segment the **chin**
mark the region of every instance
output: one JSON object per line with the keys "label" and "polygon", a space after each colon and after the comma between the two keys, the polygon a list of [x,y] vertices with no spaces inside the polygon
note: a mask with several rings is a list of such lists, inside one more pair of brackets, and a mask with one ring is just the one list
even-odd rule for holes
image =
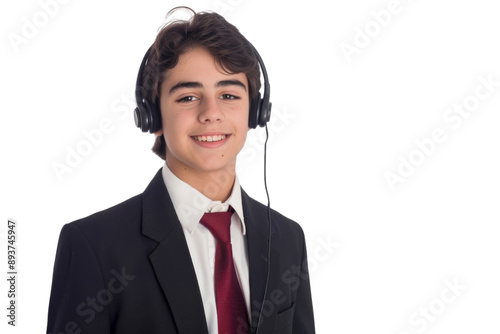
{"label": "chin", "polygon": [[221,163],[221,161],[215,161],[211,163],[209,161],[205,161],[203,164],[199,165],[199,170],[206,172],[221,172],[230,173],[234,174],[235,168],[235,163]]}

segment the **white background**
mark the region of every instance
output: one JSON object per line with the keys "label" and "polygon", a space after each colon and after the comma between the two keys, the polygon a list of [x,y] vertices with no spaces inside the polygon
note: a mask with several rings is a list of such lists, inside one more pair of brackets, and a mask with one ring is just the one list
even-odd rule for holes
{"label": "white background", "polygon": [[[444,121],[448,109],[471,99],[481,84],[480,77],[500,82],[499,12],[492,0],[457,1],[401,0],[390,18],[379,15],[385,26],[375,20],[375,14],[390,7],[391,1],[252,1],[248,0],[194,1],[68,1],[43,19],[43,1],[25,0],[1,4],[1,99],[3,103],[1,129],[1,266],[6,277],[6,218],[18,220],[18,327],[6,325],[7,287],[5,278],[0,285],[1,333],[44,333],[52,271],[59,231],[64,224],[120,202],[143,191],[163,161],[149,151],[154,138],[133,128],[132,106],[123,102],[132,98],[138,66],[169,9],[179,5],[220,12],[256,46],[266,63],[272,88],[273,118],[268,156],[268,180],[272,207],[300,223],[307,235],[317,333],[492,333],[500,331],[499,206],[500,87],[496,86],[460,124]],[[262,177],[262,129],[253,131],[238,168],[242,185],[253,197],[266,202]],[[53,168],[55,161],[64,165],[69,151],[87,140],[83,132],[98,128],[104,119],[111,120],[111,129],[77,165],[59,179]],[[446,141],[428,146],[428,154],[420,153],[416,141],[430,140],[435,129],[442,129]],[[41,26],[16,47],[9,39],[15,34],[21,38],[27,21]],[[399,170],[407,173],[391,188],[384,174]],[[342,42],[359,47],[349,58],[341,51]],[[402,168],[400,159],[411,159],[419,166]],[[446,284],[460,285],[455,294]],[[358,32],[367,28],[371,36],[364,37]]]}

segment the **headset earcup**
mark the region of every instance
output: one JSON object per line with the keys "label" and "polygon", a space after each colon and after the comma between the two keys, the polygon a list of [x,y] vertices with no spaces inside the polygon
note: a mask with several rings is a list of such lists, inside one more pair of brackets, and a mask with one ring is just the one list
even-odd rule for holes
{"label": "headset earcup", "polygon": [[153,133],[157,131],[161,128],[161,115],[159,110],[155,104],[151,104],[146,98],[134,109],[134,120],[137,127],[141,129],[142,132],[148,132]]}
{"label": "headset earcup", "polygon": [[260,101],[259,124],[260,127],[264,127],[269,122],[271,113],[272,105],[272,103],[268,101],[266,102],[264,99]]}
{"label": "headset earcup", "polygon": [[134,112],[134,118],[136,126],[141,129],[142,132],[146,132],[149,130],[150,124],[150,117],[149,117],[146,104],[144,102],[140,103],[139,103]]}
{"label": "headset earcup", "polygon": [[258,93],[258,97],[256,99],[252,99],[250,105],[249,116],[248,125],[249,123],[249,128],[255,129],[259,124],[260,105],[261,101],[261,95],[262,94]]}
{"label": "headset earcup", "polygon": [[142,129],[141,126],[141,118],[139,106],[134,109],[134,120],[136,127]]}
{"label": "headset earcup", "polygon": [[151,120],[149,132],[152,133],[156,132],[162,128],[161,115],[161,111],[159,107],[159,102],[157,99],[157,103],[153,104],[148,102],[148,107],[150,111],[150,120]]}

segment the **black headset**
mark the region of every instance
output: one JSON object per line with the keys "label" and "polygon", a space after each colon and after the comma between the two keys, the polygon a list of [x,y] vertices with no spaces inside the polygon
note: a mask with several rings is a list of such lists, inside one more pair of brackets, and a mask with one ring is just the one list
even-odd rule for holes
{"label": "black headset", "polygon": [[[143,83],[142,79],[144,70],[148,61],[149,55],[152,48],[151,46],[146,53],[141,63],[136,83],[135,95],[137,106],[134,111],[134,118],[136,126],[144,132],[154,133],[162,128],[161,119],[161,113],[158,99],[153,103],[143,96]],[[266,125],[270,118],[272,104],[270,101],[270,86],[265,66],[257,50],[250,44],[255,54],[262,72],[264,80],[264,90],[262,98],[259,91],[257,98],[250,101],[249,120],[248,124],[250,128],[263,127]]]}

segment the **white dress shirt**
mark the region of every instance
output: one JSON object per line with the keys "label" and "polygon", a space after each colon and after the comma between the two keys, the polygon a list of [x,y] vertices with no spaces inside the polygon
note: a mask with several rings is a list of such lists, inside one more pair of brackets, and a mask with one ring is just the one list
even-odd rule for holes
{"label": "white dress shirt", "polygon": [[218,334],[214,276],[216,240],[208,229],[199,222],[205,212],[220,212],[227,211],[230,205],[235,211],[231,218],[230,234],[235,268],[247,307],[248,319],[250,319],[250,295],[249,280],[248,257],[246,241],[246,233],[240,187],[238,177],[236,176],[232,192],[227,202],[213,201],[188,184],[176,177],[165,164],[162,170],[162,176],[177,215],[182,226],[196,274],[205,312],[209,334]]}

